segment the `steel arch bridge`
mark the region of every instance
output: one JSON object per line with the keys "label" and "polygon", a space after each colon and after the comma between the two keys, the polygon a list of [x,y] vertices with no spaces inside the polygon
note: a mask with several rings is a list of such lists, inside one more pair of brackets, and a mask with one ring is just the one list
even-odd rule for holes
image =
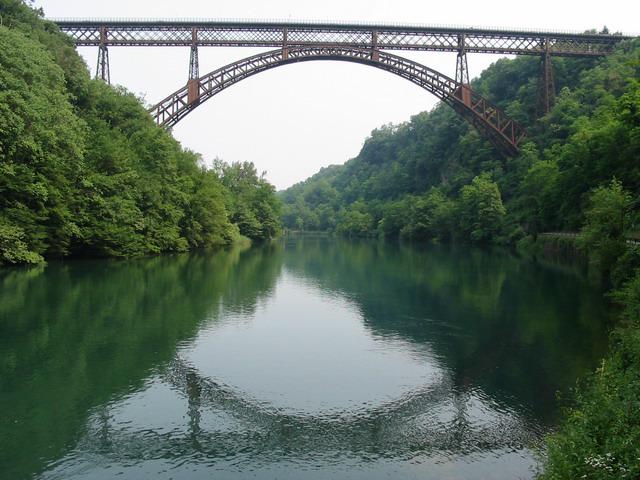
{"label": "steel arch bridge", "polygon": [[390,53],[345,47],[305,47],[299,48],[279,49],[255,55],[215,70],[197,79],[190,80],[188,84],[170,95],[150,109],[150,113],[159,125],[172,127],[203,102],[242,80],[261,72],[284,65],[301,62],[319,60],[330,60],[345,61],[367,65],[382,69],[413,82],[431,93],[450,106],[490,139],[501,152],[510,155],[517,154],[518,146],[525,137],[525,130],[498,108],[490,103],[467,86],[434,70],[408,59]]}
{"label": "steel arch bridge", "polygon": [[[77,46],[98,46],[96,77],[110,82],[108,46],[190,46],[189,80],[187,84],[153,107],[150,111],[158,124],[171,127],[199,105],[229,86],[257,73],[282,65],[311,60],[341,60],[374,66],[398,75],[422,87],[450,106],[490,140],[505,155],[515,155],[526,134],[525,129],[469,87],[467,53],[533,55],[541,57],[541,78],[539,86],[539,109],[542,114],[549,111],[555,96],[551,56],[595,57],[610,54],[617,43],[634,37],[620,35],[498,29],[441,26],[355,23],[327,23],[292,21],[190,20],[54,19],[62,31],[70,36]],[[273,51],[249,57],[213,71],[201,77],[199,73],[198,46],[279,48]],[[457,52],[455,80],[425,66],[382,50]]]}

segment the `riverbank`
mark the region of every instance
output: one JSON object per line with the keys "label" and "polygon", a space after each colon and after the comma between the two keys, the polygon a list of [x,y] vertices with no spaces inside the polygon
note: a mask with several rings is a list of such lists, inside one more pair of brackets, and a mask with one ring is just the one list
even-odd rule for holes
{"label": "riverbank", "polygon": [[541,480],[586,478],[599,480],[634,479],[640,478],[640,419],[638,415],[640,408],[640,274],[611,295],[621,307],[621,320],[619,326],[612,332],[610,353],[603,359],[599,368],[575,387],[572,405],[567,408],[565,419],[555,433],[547,438],[543,473],[539,476]]}
{"label": "riverbank", "polygon": [[[542,470],[538,480],[588,479],[599,480],[635,479],[640,477],[640,364],[640,271],[636,271],[634,275],[606,294],[618,310],[616,325],[610,336],[610,349],[598,368],[576,384],[565,408],[564,419],[554,433],[547,437],[545,450],[542,454]],[[520,248],[547,257],[580,258],[587,261],[587,254],[579,246],[579,236],[568,234],[545,234],[519,244]],[[604,280],[609,282],[622,270],[632,270],[640,253],[640,249],[635,241],[627,241],[625,253],[617,259],[617,265]]]}

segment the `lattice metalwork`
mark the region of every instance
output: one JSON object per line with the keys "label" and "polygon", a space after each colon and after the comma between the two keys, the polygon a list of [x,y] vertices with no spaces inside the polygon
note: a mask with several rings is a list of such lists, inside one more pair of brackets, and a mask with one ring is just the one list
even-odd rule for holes
{"label": "lattice metalwork", "polygon": [[541,56],[541,75],[539,78],[538,114],[538,115],[542,116],[549,113],[555,101],[555,85],[553,72],[552,59],[547,45],[545,45],[546,52]]}
{"label": "lattice metalwork", "polygon": [[198,45],[197,40],[198,36],[198,32],[196,28],[192,28],[192,40],[190,52],[190,58],[189,73],[188,80],[191,80],[199,78],[199,66]]}
{"label": "lattice metalwork", "polygon": [[96,70],[96,78],[104,81],[110,84],[110,74],[108,44],[107,30],[105,26],[100,29],[100,41],[99,46],[97,63]]}
{"label": "lattice metalwork", "polygon": [[456,62],[456,73],[455,80],[460,83],[466,85],[470,84],[468,65],[466,52],[466,48],[465,35],[459,35],[458,40],[458,50]]}
{"label": "lattice metalwork", "polygon": [[107,28],[109,32],[109,46],[192,46],[192,29],[198,30],[197,46],[208,46],[281,47],[286,42],[290,47],[329,46],[339,45],[345,47],[373,48],[373,38],[377,39],[377,48],[383,50],[413,50],[458,52],[460,35],[465,38],[465,49],[467,53],[523,54],[542,55],[548,43],[551,55],[574,56],[597,56],[611,52],[615,44],[630,37],[619,35],[562,33],[447,27],[327,24],[291,22],[171,21],[124,21],[58,20],[58,24],[62,31],[70,35],[79,46],[100,46],[100,28]]}
{"label": "lattice metalwork", "polygon": [[420,86],[451,106],[480,131],[486,134],[500,151],[508,155],[515,155],[518,151],[518,147],[526,134],[525,130],[503,112],[464,84],[418,63],[396,55],[371,49],[363,49],[338,46],[323,46],[321,47],[293,48],[280,49],[252,56],[213,71],[172,94],[151,108],[150,112],[158,124],[169,127],[173,126],[200,104],[227,88],[244,79],[263,71],[283,65],[297,62],[317,60],[341,60],[370,65],[391,72]]}

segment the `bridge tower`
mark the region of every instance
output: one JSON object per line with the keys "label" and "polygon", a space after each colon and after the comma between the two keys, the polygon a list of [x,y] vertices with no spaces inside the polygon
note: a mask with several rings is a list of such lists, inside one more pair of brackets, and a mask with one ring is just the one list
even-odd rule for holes
{"label": "bridge tower", "polygon": [[549,113],[555,102],[555,86],[550,43],[549,38],[544,38],[542,41],[543,53],[541,57],[541,75],[539,81],[538,107],[539,113],[539,117]]}
{"label": "bridge tower", "polygon": [[100,39],[96,71],[96,79],[100,79],[110,85],[109,55],[108,50],[108,33],[106,27],[100,27]]}
{"label": "bridge tower", "polygon": [[189,72],[187,84],[188,88],[188,102],[190,106],[199,103],[200,96],[199,73],[198,41],[198,30],[194,27],[191,31],[191,40],[190,55]]}
{"label": "bridge tower", "polygon": [[198,47],[197,43],[198,41],[198,32],[197,28],[192,28],[192,38],[190,50],[190,58],[189,73],[188,80],[199,79],[199,70]]}
{"label": "bridge tower", "polygon": [[469,77],[467,57],[466,47],[465,42],[465,34],[459,34],[457,38],[458,38],[458,46],[456,66],[456,71],[455,80],[459,83],[468,86],[470,82]]}
{"label": "bridge tower", "polygon": [[455,94],[467,107],[471,107],[472,95],[470,87],[470,82],[468,68],[466,44],[466,38],[464,33],[457,35],[458,50],[457,51],[455,80],[460,85]]}

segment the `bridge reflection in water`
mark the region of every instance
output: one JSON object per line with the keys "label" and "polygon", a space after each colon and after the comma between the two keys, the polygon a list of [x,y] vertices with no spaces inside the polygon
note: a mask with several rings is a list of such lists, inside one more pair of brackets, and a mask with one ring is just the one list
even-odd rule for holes
{"label": "bridge reflection in water", "polygon": [[535,462],[530,448],[555,420],[554,391],[572,384],[578,374],[593,366],[605,343],[603,304],[576,271],[518,259],[506,254],[432,247],[426,249],[303,238],[249,250],[207,255],[196,254],[128,262],[51,263],[43,272],[14,271],[1,277],[0,310],[0,405],[9,415],[0,420],[0,438],[12,440],[0,450],[0,470],[13,478],[110,478],[120,472],[127,478],[199,478],[218,473],[226,477],[277,476],[281,478],[319,478],[326,474],[354,478],[381,478],[386,475],[469,478],[526,478]]}
{"label": "bridge reflection in water", "polygon": [[[196,370],[178,357],[154,382],[165,382],[166,386],[179,392],[187,404],[188,429],[150,428],[144,425],[131,425],[129,417],[120,418],[99,413],[92,416],[81,444],[83,455],[102,455],[109,462],[124,464],[161,458],[165,462],[189,460],[206,465],[224,463],[232,470],[263,468],[283,460],[302,463],[311,457],[322,465],[328,458],[349,458],[367,463],[386,458],[412,458],[417,452],[454,458],[481,452],[519,451],[526,445],[534,445],[542,431],[520,417],[517,412],[504,409],[499,412],[481,392],[467,391],[456,392],[451,379],[444,376],[433,384],[421,388],[393,401],[367,409],[324,416],[285,413],[274,407],[237,393],[231,389],[199,375]],[[111,407],[117,411],[144,399],[126,399],[123,405],[115,404]],[[202,422],[207,411],[214,414],[216,421]],[[220,416],[226,419],[221,430],[219,423]],[[491,410],[494,418],[485,414]]]}

